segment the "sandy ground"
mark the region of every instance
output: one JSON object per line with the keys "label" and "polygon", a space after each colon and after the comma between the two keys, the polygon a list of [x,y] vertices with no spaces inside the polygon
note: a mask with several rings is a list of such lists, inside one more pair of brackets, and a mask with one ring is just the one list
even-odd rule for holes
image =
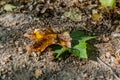
{"label": "sandy ground", "polygon": [[[13,0],[13,2],[9,2],[12,0],[5,1],[1,0],[0,5],[0,80],[119,80],[120,74],[120,14],[118,13],[114,13],[112,9],[111,8],[109,13],[103,10],[99,10],[98,8],[100,4],[99,4],[98,0],[55,0],[32,0],[28,1],[30,0],[23,1],[25,0]],[[45,28],[47,27],[52,27],[55,32],[61,32],[65,29],[67,31],[80,30],[85,31],[85,33],[91,36],[96,36],[96,38],[90,42],[88,42],[92,45],[88,48],[93,49],[88,51],[89,58],[87,59],[80,59],[72,55],[68,55],[63,59],[54,59],[53,55],[50,51],[46,50],[42,53],[36,52],[31,53],[34,55],[30,56],[29,56],[26,50],[25,45],[30,44],[30,40],[24,37],[23,35],[27,32],[34,28]],[[18,8],[16,9],[12,12],[8,12],[3,9],[3,5],[8,3],[18,5]],[[64,14],[64,13],[69,11],[74,8],[78,11],[76,12],[72,15],[72,20],[70,16],[62,20],[61,18]],[[102,19],[101,19],[97,21],[92,19],[92,14],[95,12],[102,13]],[[117,3],[118,11],[119,13],[120,4],[119,0],[117,0]],[[75,15],[79,16],[79,19],[74,19]],[[97,48],[94,49],[93,46]]]}
{"label": "sandy ground", "polygon": [[99,54],[99,58],[100,58],[106,63],[110,65],[117,73],[120,77],[120,67],[119,62],[115,62],[117,58],[118,59],[119,59],[120,47],[120,38],[118,37],[116,38],[111,36],[103,37],[102,36],[103,41],[98,42],[94,43],[94,46],[96,46],[98,50],[96,51],[98,52],[89,52],[93,55],[88,59],[86,60],[82,59],[78,59],[77,57],[72,56],[72,55],[64,59],[60,60],[51,60],[51,55],[48,50],[38,56],[36,53],[33,53],[33,56],[29,56],[26,52],[25,45],[29,43],[29,40],[24,37],[23,38],[23,34],[32,28],[30,27],[33,26],[39,27],[39,23],[35,23],[34,19],[31,16],[22,14],[14,14],[8,13],[0,16],[0,79],[3,80],[115,80],[115,78],[110,69],[106,66],[100,62],[96,60],[97,56],[95,55]]}

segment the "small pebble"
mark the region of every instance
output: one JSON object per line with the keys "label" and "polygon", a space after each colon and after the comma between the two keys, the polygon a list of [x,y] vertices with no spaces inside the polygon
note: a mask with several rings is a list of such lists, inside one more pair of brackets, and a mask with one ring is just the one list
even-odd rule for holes
{"label": "small pebble", "polygon": [[37,79],[38,78],[42,75],[42,70],[40,69],[36,69],[34,73],[34,75]]}
{"label": "small pebble", "polygon": [[83,74],[84,79],[85,78],[89,77],[88,76],[87,73]]}
{"label": "small pebble", "polygon": [[107,52],[105,56],[108,58],[112,57],[111,56],[110,52]]}
{"label": "small pebble", "polygon": [[115,37],[120,37],[120,33],[114,32],[110,34],[112,35],[110,36]]}
{"label": "small pebble", "polygon": [[5,56],[2,60],[3,61],[2,64],[5,64],[9,62],[10,60],[11,55],[7,55],[9,56]]}
{"label": "small pebble", "polygon": [[117,57],[114,61],[115,64],[118,65],[120,64],[120,59],[118,58]]}
{"label": "small pebble", "polygon": [[23,48],[21,47],[18,48],[19,53],[23,53]]}
{"label": "small pebble", "polygon": [[1,43],[0,46],[0,48],[3,48],[4,47]]}

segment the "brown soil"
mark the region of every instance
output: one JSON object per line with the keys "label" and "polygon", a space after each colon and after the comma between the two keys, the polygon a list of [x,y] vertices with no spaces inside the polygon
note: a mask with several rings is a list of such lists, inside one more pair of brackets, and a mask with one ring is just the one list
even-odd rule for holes
{"label": "brown soil", "polygon": [[[51,0],[51,4],[47,7],[45,12],[41,13],[40,13],[44,7],[45,3],[44,0],[40,0],[40,2],[34,6],[35,9],[31,10],[33,11],[27,10],[30,6],[27,1],[25,2],[21,0],[21,2],[17,1],[19,2],[12,2],[20,5],[24,3],[24,4],[28,4],[27,5],[23,7],[22,12],[18,12],[18,9],[13,12],[8,12],[2,11],[3,6],[2,8],[1,6],[0,25],[0,80],[117,80],[115,76],[116,75],[120,78],[120,26],[120,20],[119,22],[120,15],[119,14],[109,13],[115,16],[106,16],[107,12],[103,15],[103,19],[100,21],[93,21],[90,16],[93,15],[91,14],[92,10],[98,10],[95,8],[99,5],[98,1],[94,1],[94,0],[80,2],[78,4],[73,1],[78,1],[76,0],[67,0],[62,2],[62,0],[53,1]],[[63,59],[52,59],[55,57],[51,56],[51,52],[47,51],[47,50],[41,54],[38,53],[40,52],[32,52],[33,56],[29,56],[25,48],[25,45],[29,43],[30,41],[23,36],[24,34],[33,28],[42,28],[49,27],[53,27],[53,28],[56,32],[61,32],[65,30],[69,31],[78,30],[84,31],[89,35],[93,36],[93,35],[97,36],[96,39],[91,42],[90,43],[97,49],[90,51],[88,51],[89,55],[89,59],[80,59],[71,55]],[[73,21],[67,18],[68,19],[62,19],[60,18],[65,11],[70,10],[68,9],[72,7],[78,7],[83,15],[80,21]],[[105,62],[103,63],[99,61],[97,60],[97,56]],[[35,10],[39,5],[40,11],[36,12]],[[113,68],[112,70],[107,66],[104,63],[108,63],[107,64]],[[113,70],[117,73],[116,74],[111,71]],[[71,4],[67,4],[67,2],[71,2]],[[120,4],[119,0],[117,4]],[[82,5],[79,8],[78,5]],[[9,3],[9,0],[8,2],[5,3]],[[119,6],[116,7],[120,8]],[[94,5],[96,4],[97,6]],[[60,31],[58,30],[61,29]]]}

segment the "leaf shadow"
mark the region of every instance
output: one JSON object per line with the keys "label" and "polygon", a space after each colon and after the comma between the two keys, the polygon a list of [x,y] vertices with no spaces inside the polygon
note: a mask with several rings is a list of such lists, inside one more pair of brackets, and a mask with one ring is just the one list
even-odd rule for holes
{"label": "leaf shadow", "polygon": [[87,50],[88,58],[89,60],[93,60],[97,61],[97,57],[99,57],[99,52],[98,48],[93,45],[95,45],[94,41],[95,43],[96,39],[92,39],[92,40],[87,41]]}
{"label": "leaf shadow", "polygon": [[79,44],[79,41],[77,40],[72,40],[72,45],[70,46],[74,47],[74,46]]}

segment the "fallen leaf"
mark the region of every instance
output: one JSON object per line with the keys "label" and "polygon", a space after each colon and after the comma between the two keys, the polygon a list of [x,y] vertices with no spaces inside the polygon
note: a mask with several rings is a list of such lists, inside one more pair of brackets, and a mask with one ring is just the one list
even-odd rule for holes
{"label": "fallen leaf", "polygon": [[37,39],[40,40],[43,38],[44,34],[41,30],[37,29],[36,28],[34,32],[35,34]]}
{"label": "fallen leaf", "polygon": [[23,35],[28,38],[29,38],[34,41],[34,43],[27,45],[26,48],[28,52],[28,53],[32,53],[33,51],[37,51],[42,52],[48,47],[51,45],[56,44],[57,44],[67,47],[71,47],[71,38],[68,32],[60,33],[62,34],[57,34],[52,31],[52,29],[48,28],[44,29],[37,29],[33,30],[30,34],[26,33]]}
{"label": "fallen leaf", "polygon": [[[45,39],[44,37],[43,40],[41,40],[41,44],[38,43],[40,43],[40,42],[36,42],[34,45],[34,49],[37,51],[43,52],[47,47],[51,45],[56,43],[56,41],[57,35],[55,34],[49,34],[51,35],[46,35]],[[35,47],[36,44],[37,46],[37,44],[39,44],[38,46],[39,47]]]}
{"label": "fallen leaf", "polygon": [[17,7],[11,4],[5,4],[4,6],[4,10],[9,11],[14,11],[12,10],[16,8]]}
{"label": "fallen leaf", "polygon": [[39,41],[43,39],[43,36],[46,34],[42,31],[44,30],[38,29],[33,30],[30,34],[26,33],[25,32],[24,36],[32,40]]}
{"label": "fallen leaf", "polygon": [[77,8],[70,8],[70,10],[65,12],[61,17],[62,19],[67,18],[69,18],[74,21],[81,21],[82,16],[81,18],[82,15],[79,9]]}
{"label": "fallen leaf", "polygon": [[67,51],[68,51],[68,48],[60,46],[61,45],[54,45],[52,49],[54,52],[56,56],[56,58],[58,58]]}
{"label": "fallen leaf", "polygon": [[71,37],[69,38],[72,38],[72,43],[71,47],[66,47],[62,46],[64,47],[60,46],[57,45],[53,47],[53,50],[56,55],[56,58],[58,58],[62,55],[66,53],[71,53],[80,58],[88,58],[87,51],[87,42],[85,42],[91,39],[96,37],[94,37],[86,36],[86,35],[79,31],[75,31],[71,33]]}
{"label": "fallen leaf", "polygon": [[87,36],[83,33],[79,31],[75,31],[71,33],[71,38],[73,39],[72,42],[72,48],[69,49],[69,52],[74,54],[80,58],[88,58],[87,51],[87,42],[85,42],[89,40],[94,38],[96,37]]}
{"label": "fallen leaf", "polygon": [[42,41],[35,41],[34,44],[30,45],[29,44],[26,48],[29,54],[30,53],[34,51],[37,51],[42,52],[49,46],[56,43],[56,39],[57,35],[55,34],[49,34],[51,35],[46,35],[45,37],[40,40]]}
{"label": "fallen leaf", "polygon": [[71,42],[72,38],[70,36],[68,32],[64,32],[63,34],[58,35],[60,39],[60,42],[59,43],[63,46],[67,46],[65,47],[71,48]]}
{"label": "fallen leaf", "polygon": [[116,5],[116,0],[99,0],[102,6],[107,7],[109,6],[110,7],[114,8]]}

